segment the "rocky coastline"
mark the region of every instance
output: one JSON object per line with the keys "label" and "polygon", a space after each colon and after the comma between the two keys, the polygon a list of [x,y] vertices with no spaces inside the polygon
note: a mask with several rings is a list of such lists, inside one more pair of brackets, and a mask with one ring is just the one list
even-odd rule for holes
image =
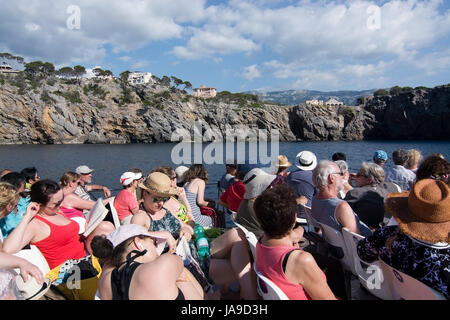
{"label": "rocky coastline", "polygon": [[[232,99],[218,98],[209,99],[195,98],[185,91],[164,85],[156,80],[152,84],[137,86],[124,85],[118,78],[106,80],[92,79],[81,79],[69,82],[58,79],[52,81],[44,80],[33,88],[20,86],[4,80],[0,88],[0,144],[115,144],[172,142],[172,133],[182,130],[192,133],[194,121],[202,121],[218,136],[224,137],[227,128],[265,129],[269,132],[277,128],[280,141],[325,141],[380,139],[414,139],[447,140],[450,136],[450,84],[429,89],[420,89],[396,95],[374,96],[364,98],[360,106],[331,107],[306,105],[284,106],[259,101],[244,103]],[[203,142],[213,141],[213,136],[203,135]]]}

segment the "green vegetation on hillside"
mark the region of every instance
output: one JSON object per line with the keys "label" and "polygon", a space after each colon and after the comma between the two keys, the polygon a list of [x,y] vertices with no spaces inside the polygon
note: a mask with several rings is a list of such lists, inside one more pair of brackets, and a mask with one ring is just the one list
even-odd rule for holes
{"label": "green vegetation on hillside", "polygon": [[67,101],[73,104],[77,103],[81,103],[83,102],[81,98],[80,93],[77,91],[71,91],[63,92],[59,90],[55,91],[52,93],[63,97],[67,100],[65,101]]}
{"label": "green vegetation on hillside", "polygon": [[54,100],[49,94],[48,91],[44,90],[42,91],[44,92],[42,92],[40,97],[43,102],[48,103],[53,103],[55,102],[55,98]]}
{"label": "green vegetation on hillside", "polygon": [[425,87],[418,87],[414,89],[414,88],[408,86],[406,87],[394,86],[388,91],[385,89],[380,89],[374,92],[373,96],[386,96],[390,95],[393,96],[405,93],[413,92],[414,90],[421,89],[428,89]]}
{"label": "green vegetation on hillside", "polygon": [[228,91],[222,91],[217,93],[216,97],[210,98],[212,101],[230,103],[239,105],[242,108],[248,107],[255,108],[262,108],[262,104],[259,97],[256,95],[248,93],[232,93]]}
{"label": "green vegetation on hillside", "polygon": [[108,92],[102,88],[102,87],[95,83],[96,84],[89,84],[84,86],[83,88],[83,92],[86,96],[87,95],[91,94],[98,97],[103,100],[105,99]]}
{"label": "green vegetation on hillside", "polygon": [[414,89],[411,87],[403,87],[395,86],[391,88],[389,92],[391,96],[392,95],[397,95],[403,93],[412,92]]}
{"label": "green vegetation on hillside", "polygon": [[374,96],[385,96],[389,95],[389,92],[387,90],[383,89],[380,89],[374,92]]}

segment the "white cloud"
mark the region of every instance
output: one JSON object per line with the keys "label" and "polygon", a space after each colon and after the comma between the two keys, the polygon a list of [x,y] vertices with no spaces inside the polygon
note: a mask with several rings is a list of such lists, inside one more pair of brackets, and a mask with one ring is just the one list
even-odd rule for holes
{"label": "white cloud", "polygon": [[148,65],[148,62],[146,61],[136,61],[131,67],[131,69],[137,70],[142,68]]}
{"label": "white cloud", "polygon": [[446,69],[450,67],[450,49],[447,49],[442,52],[432,52],[425,55],[421,57],[417,57],[411,60],[412,64],[421,69],[425,70],[430,73],[434,73],[438,70]]}
{"label": "white cloud", "polygon": [[[121,61],[132,63],[132,52],[159,41],[166,46],[173,47],[171,51],[176,61],[208,59],[224,68],[234,68],[225,62],[225,55],[232,55],[249,66],[242,70],[230,70],[228,74],[238,75],[250,80],[265,76],[306,86],[314,86],[323,81],[332,86],[358,85],[386,81],[394,66],[400,63],[422,70],[425,74],[442,73],[441,69],[450,68],[449,48],[445,43],[450,33],[450,10],[442,10],[444,0],[386,0],[382,1],[362,0],[232,0],[226,1],[186,0],[96,0],[80,0],[75,3],[80,9],[80,29],[68,29],[66,23],[69,16],[66,9],[75,1],[63,0],[17,0],[3,2],[0,18],[0,50],[23,56],[29,61],[35,59],[50,61],[58,65],[81,64],[101,64],[109,51],[117,53]],[[380,11],[380,29],[367,28],[367,21],[372,18],[366,9],[378,2]],[[144,61],[136,61],[135,68],[144,67]],[[256,65],[252,58],[256,56],[260,62]]]}
{"label": "white cloud", "polygon": [[253,79],[261,77],[261,74],[256,64],[249,66],[244,68],[244,70],[242,74],[242,77],[248,80],[253,80]]}
{"label": "white cloud", "polygon": [[205,18],[205,0],[192,0],[188,2],[183,0],[154,0],[150,1],[136,0],[79,0],[76,4],[80,9],[80,29],[71,29],[67,27],[67,21],[72,17],[66,10],[74,1],[64,0],[50,0],[46,1],[30,0],[4,1],[0,13],[0,33],[6,35],[0,39],[0,49],[23,56],[28,59],[38,59],[51,61],[57,64],[67,64],[81,62],[95,63],[101,62],[105,55],[105,45],[109,44],[116,53],[135,50],[153,41],[181,38],[184,28],[183,24],[197,24]]}
{"label": "white cloud", "polygon": [[[450,12],[440,13],[438,7],[442,1],[433,0],[424,2],[416,0],[402,1],[395,0],[386,2],[380,7],[380,28],[376,30],[367,27],[367,23],[373,14],[368,14],[367,9],[374,4],[370,1],[341,1],[337,2],[321,1],[304,1],[300,4],[269,8],[260,5],[262,1],[231,1],[228,6],[212,6],[207,9],[207,24],[195,29],[186,46],[179,46],[173,51],[177,56],[190,59],[202,58],[216,54],[225,54],[237,52],[252,52],[264,46],[270,48],[280,55],[282,62],[300,61],[307,63],[317,63],[317,61],[335,61],[349,57],[359,60],[379,58],[388,54],[404,57],[413,54],[419,49],[425,47],[450,31]],[[212,46],[209,40],[214,39],[228,39],[231,41],[217,41]],[[245,41],[244,46],[236,46],[236,42],[230,40]]]}
{"label": "white cloud", "polygon": [[293,88],[298,89],[311,89],[316,88],[320,86],[325,86],[329,88],[333,88],[338,86],[340,80],[338,76],[332,72],[328,72],[316,70],[304,70],[299,72],[298,76],[298,80],[294,81]]}
{"label": "white cloud", "polygon": [[204,29],[194,29],[194,36],[189,39],[186,47],[180,46],[176,46],[173,51],[176,56],[187,59],[197,59],[209,57],[215,57],[215,55],[219,55],[230,54],[238,52],[249,52],[258,50],[261,48],[255,42],[234,32],[232,27],[225,26],[215,27],[211,26]]}
{"label": "white cloud", "polygon": [[27,29],[29,31],[36,31],[40,29],[40,26],[36,24],[32,23],[26,23],[25,25],[25,29]]}

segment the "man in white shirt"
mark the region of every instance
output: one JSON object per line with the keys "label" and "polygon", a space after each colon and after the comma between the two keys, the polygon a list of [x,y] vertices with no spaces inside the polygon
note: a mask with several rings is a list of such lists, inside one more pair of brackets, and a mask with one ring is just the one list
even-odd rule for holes
{"label": "man in white shirt", "polygon": [[75,172],[81,175],[80,183],[75,191],[75,195],[76,194],[85,200],[93,200],[89,192],[93,190],[102,190],[106,199],[111,196],[110,190],[105,186],[90,184],[92,181],[92,173],[94,170],[85,165],[83,165],[76,168]]}
{"label": "man in white shirt", "polygon": [[402,149],[397,149],[392,154],[392,159],[394,163],[393,167],[386,171],[386,176],[385,181],[394,183],[398,185],[402,190],[402,191],[406,191],[411,189],[416,177],[415,173],[410,170],[405,168],[404,166],[408,160],[408,156],[407,151]]}

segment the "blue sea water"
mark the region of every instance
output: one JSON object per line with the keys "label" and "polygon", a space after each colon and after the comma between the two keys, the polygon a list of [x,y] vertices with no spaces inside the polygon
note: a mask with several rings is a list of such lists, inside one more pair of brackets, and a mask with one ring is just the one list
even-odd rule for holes
{"label": "blue sea water", "polygon": [[[177,145],[173,143],[153,144],[101,145],[30,145],[0,146],[0,170],[7,168],[14,171],[19,171],[26,167],[35,166],[38,170],[41,178],[48,178],[58,181],[60,176],[67,171],[74,171],[77,166],[85,164],[94,169],[93,183],[108,186],[116,195],[121,189],[119,178],[122,173],[133,167],[141,168],[146,173],[161,165],[170,165],[175,167],[180,164],[173,162],[172,152]],[[432,153],[440,153],[450,160],[450,141],[350,141],[330,142],[279,142],[279,153],[287,156],[290,162],[294,162],[296,154],[304,149],[314,152],[319,160],[326,159],[330,160],[333,153],[342,152],[346,154],[350,172],[358,170],[362,161],[370,161],[375,150],[381,149],[387,152],[389,159],[385,167],[391,166],[392,162],[390,157],[393,151],[400,148],[405,149],[418,149],[424,157]],[[217,192],[216,183],[224,173],[225,165],[212,163],[205,165],[209,172],[210,180],[207,186],[206,197],[217,199]],[[244,157],[247,161],[255,155],[247,143]],[[222,163],[234,157],[223,147]],[[191,161],[198,156],[192,146]],[[267,148],[267,156],[271,155],[270,150],[274,151],[269,144]],[[211,145],[204,143],[202,149],[211,148]],[[269,163],[259,163],[264,167],[268,167]],[[290,170],[295,170],[294,165]],[[234,153],[236,156],[236,145]],[[183,164],[188,166],[189,162]]]}

